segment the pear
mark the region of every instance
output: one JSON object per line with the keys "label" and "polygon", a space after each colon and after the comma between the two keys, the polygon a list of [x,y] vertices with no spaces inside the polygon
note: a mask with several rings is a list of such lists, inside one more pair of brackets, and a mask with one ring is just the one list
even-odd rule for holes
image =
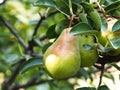
{"label": "pear", "polygon": [[[81,67],[88,67],[92,65],[97,61],[98,57],[97,48],[96,50],[95,44],[95,40],[94,36],[90,35],[79,35],[79,40],[80,48],[81,62]],[[85,49],[85,45],[89,46]]]}
{"label": "pear", "polygon": [[111,20],[107,22],[108,26],[106,30],[106,31],[100,33],[100,36],[99,34],[98,39],[99,43],[100,43],[105,47],[110,47],[113,49],[108,52],[106,52],[106,55],[113,56],[115,56],[120,55],[120,48],[117,49],[113,47],[111,42],[109,40],[113,39],[114,38],[118,38],[116,37],[120,36],[120,32],[119,31],[115,32],[112,31],[112,29],[114,25],[117,21],[117,19],[113,18],[111,18]]}
{"label": "pear", "polygon": [[43,60],[44,58],[44,64],[46,69],[51,76],[56,79],[64,79],[74,75],[75,74],[76,74],[80,67],[80,57],[79,48],[79,44],[77,36],[73,36],[69,34],[69,33],[71,29],[72,28],[66,28],[68,29],[64,29],[61,33],[60,35],[54,43],[49,47],[48,48],[44,54]]}

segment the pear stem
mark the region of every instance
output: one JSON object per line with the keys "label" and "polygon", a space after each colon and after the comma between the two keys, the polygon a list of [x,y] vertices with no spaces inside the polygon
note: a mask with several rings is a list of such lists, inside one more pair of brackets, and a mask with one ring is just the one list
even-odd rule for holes
{"label": "pear stem", "polygon": [[70,19],[69,25],[68,27],[69,29],[72,25],[72,21],[73,22],[75,16],[77,16],[73,14]]}

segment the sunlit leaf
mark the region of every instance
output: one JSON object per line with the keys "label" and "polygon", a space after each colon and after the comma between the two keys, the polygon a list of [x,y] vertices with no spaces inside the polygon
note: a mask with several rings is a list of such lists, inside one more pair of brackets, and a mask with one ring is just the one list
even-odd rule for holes
{"label": "sunlit leaf", "polygon": [[54,1],[52,0],[39,0],[33,3],[34,6],[44,6],[56,8],[56,5]]}
{"label": "sunlit leaf", "polygon": [[112,74],[110,73],[105,72],[104,74],[104,78],[105,77],[112,80],[114,84],[115,80]]}
{"label": "sunlit leaf", "polygon": [[37,24],[39,20],[33,20],[29,22],[29,25],[36,25]]}
{"label": "sunlit leaf", "polygon": [[116,49],[120,48],[120,36],[119,36],[117,37],[116,37],[110,40],[111,45]]}
{"label": "sunlit leaf", "polygon": [[19,61],[20,58],[19,55],[15,54],[10,54],[6,56],[6,61],[10,64],[12,65],[13,64]]}
{"label": "sunlit leaf", "polygon": [[102,53],[103,51],[105,53],[110,51],[114,49],[113,47],[105,47],[99,43],[98,42],[99,47]]}
{"label": "sunlit leaf", "polygon": [[120,31],[120,20],[119,20],[113,25],[112,30],[112,32]]}
{"label": "sunlit leaf", "polygon": [[107,30],[108,25],[106,19],[105,20],[104,16],[102,16],[101,21],[101,31],[104,32]]}

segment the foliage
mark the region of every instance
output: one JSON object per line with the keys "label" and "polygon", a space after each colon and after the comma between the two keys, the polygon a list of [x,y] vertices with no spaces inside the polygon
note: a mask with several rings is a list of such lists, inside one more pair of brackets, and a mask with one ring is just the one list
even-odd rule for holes
{"label": "foliage", "polygon": [[[25,90],[74,90],[72,89],[81,90],[111,90],[111,86],[106,85],[101,85],[102,81],[105,77],[109,79],[114,82],[114,78],[113,74],[108,70],[114,67],[118,71],[120,71],[120,66],[117,64],[120,60],[120,19],[120,0],[13,0],[4,0],[4,2],[0,2],[0,60],[0,90],[17,90],[21,88]],[[44,53],[47,49],[58,37],[63,29],[68,27],[72,27],[70,34],[73,35],[93,35],[95,38],[95,43],[94,47],[96,48],[99,55],[97,62],[93,65],[89,67],[81,67],[77,74],[72,77],[68,78],[64,80],[57,80],[50,77],[48,73],[44,68],[43,57]],[[111,30],[112,35],[108,35],[109,31],[106,36],[103,35],[109,27],[109,23],[107,22],[114,20],[115,18],[116,22],[112,25]],[[100,76],[99,80],[99,84],[93,84],[95,80],[94,76]],[[79,81],[88,83],[88,86],[84,85],[84,86],[79,85]],[[91,48],[90,46],[85,44],[85,49]],[[101,71],[100,75],[97,72]]]}

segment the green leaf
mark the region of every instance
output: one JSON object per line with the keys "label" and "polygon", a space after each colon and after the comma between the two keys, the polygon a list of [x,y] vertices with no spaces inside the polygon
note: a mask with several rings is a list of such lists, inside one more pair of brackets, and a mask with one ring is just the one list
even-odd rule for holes
{"label": "green leaf", "polygon": [[29,25],[35,25],[40,21],[38,20],[31,20],[29,23]]}
{"label": "green leaf", "polygon": [[114,50],[114,48],[112,47],[105,47],[99,43],[98,44],[101,51],[102,52],[106,53],[112,51],[110,50]]}
{"label": "green leaf", "polygon": [[92,5],[92,4],[85,2],[81,3],[81,4],[86,12],[89,13],[94,11],[94,9]]}
{"label": "green leaf", "polygon": [[103,85],[99,87],[98,90],[111,90],[105,85]]}
{"label": "green leaf", "polygon": [[20,73],[22,73],[34,67],[39,67],[43,65],[43,59],[41,58],[32,58],[22,64],[20,68]]}
{"label": "green leaf", "polygon": [[81,4],[81,0],[72,0],[72,3],[81,8],[82,8]]}
{"label": "green leaf", "polygon": [[79,15],[80,20],[84,23],[87,23],[88,25],[88,21],[86,17],[86,14],[82,13],[80,14]]}
{"label": "green leaf", "polygon": [[80,23],[76,25],[71,29],[70,34],[72,35],[85,34],[97,34],[99,32],[96,30],[91,30],[91,28],[88,24],[84,23]]}
{"label": "green leaf", "polygon": [[35,38],[33,39],[36,44],[41,47],[42,45],[42,43],[39,38]]}
{"label": "green leaf", "polygon": [[119,20],[113,25],[112,30],[112,32],[120,31],[120,20]]}
{"label": "green leaf", "polygon": [[55,30],[58,35],[66,28],[67,28],[69,24],[69,20],[68,19],[64,19],[62,20],[56,25]]}
{"label": "green leaf", "polygon": [[120,48],[120,36],[116,37],[112,39],[110,39],[110,42],[113,47],[113,48],[117,49]]}
{"label": "green leaf", "polygon": [[114,2],[106,7],[105,6],[105,11],[108,13],[114,11],[118,8],[119,8],[120,4],[120,1],[116,1]]}
{"label": "green leaf", "polygon": [[52,0],[39,0],[35,2],[32,4],[35,6],[44,6],[56,8],[56,3]]}
{"label": "green leaf", "polygon": [[76,89],[77,90],[96,90],[96,88],[92,87],[84,87]]}
{"label": "green leaf", "polygon": [[97,14],[97,10],[96,12],[93,7],[90,3],[85,2],[81,4],[83,5],[83,7],[87,13],[88,14],[88,18],[92,21],[95,28],[95,29],[100,30],[101,28],[101,23],[102,25],[101,20],[101,19],[98,13]]}
{"label": "green leaf", "polygon": [[100,30],[102,25],[101,18],[97,12],[95,11],[93,12],[88,13],[88,18],[90,18],[91,22],[92,20],[93,26],[94,26],[96,30]]}
{"label": "green leaf", "polygon": [[120,71],[120,66],[119,66],[116,64],[110,64],[113,66],[118,70]]}
{"label": "green leaf", "polygon": [[81,74],[79,75],[80,74],[76,74],[80,76],[77,77],[82,76],[86,79],[86,80],[90,77],[88,73],[89,72],[84,69],[84,68],[80,68],[79,72],[77,72]]}
{"label": "green leaf", "polygon": [[10,54],[6,56],[6,59],[7,63],[11,64],[11,65],[19,61],[20,58],[19,55],[15,54]]}
{"label": "green leaf", "polygon": [[46,44],[45,44],[42,49],[42,52],[45,53],[45,52],[50,45],[52,45],[52,43],[50,42]]}
{"label": "green leaf", "polygon": [[10,37],[11,34],[10,33],[6,33],[2,32],[1,34],[0,32],[0,38],[6,38]]}
{"label": "green leaf", "polygon": [[56,25],[51,25],[53,26],[50,26],[47,32],[46,33],[46,34],[49,39],[55,38],[57,36],[55,30]]}
{"label": "green leaf", "polygon": [[115,80],[112,74],[110,73],[105,72],[104,74],[104,78],[105,77],[112,80],[114,84]]}
{"label": "green leaf", "polygon": [[68,0],[67,1],[63,0],[56,0],[56,5],[57,7],[56,8],[57,10],[68,18],[70,18],[70,13],[69,9]]}
{"label": "green leaf", "polygon": [[101,31],[104,32],[107,30],[108,25],[105,17],[103,15],[101,18]]}
{"label": "green leaf", "polygon": [[111,12],[113,16],[119,17],[120,15],[120,6],[118,9],[112,12]]}

